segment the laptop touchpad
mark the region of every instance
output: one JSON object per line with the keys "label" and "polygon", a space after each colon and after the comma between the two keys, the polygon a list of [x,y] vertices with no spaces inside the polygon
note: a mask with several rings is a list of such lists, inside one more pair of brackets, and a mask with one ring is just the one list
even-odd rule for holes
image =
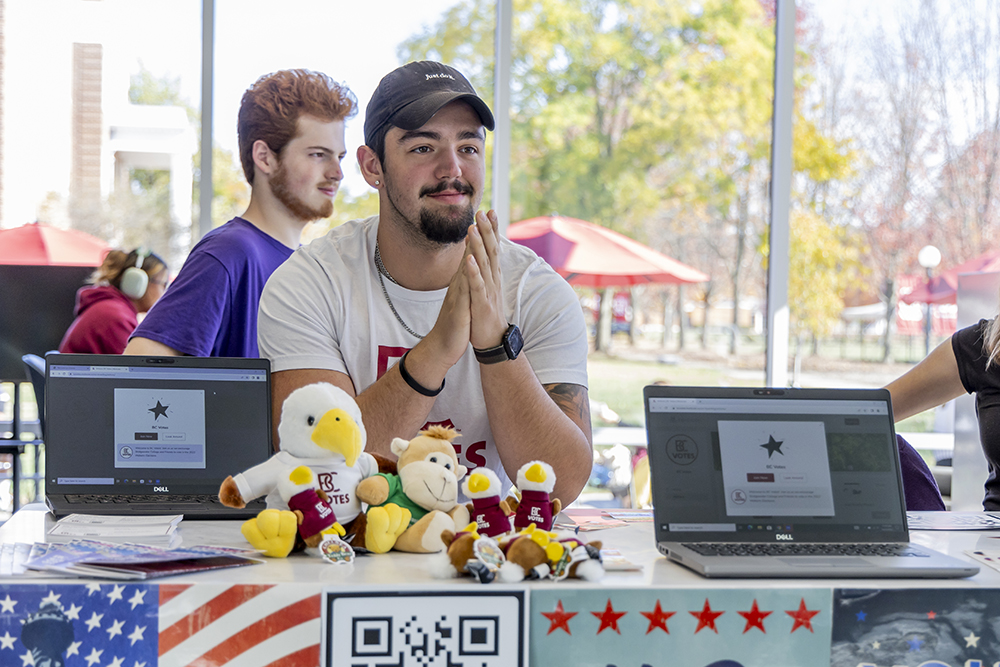
{"label": "laptop touchpad", "polygon": [[868,566],[871,564],[863,558],[859,557],[833,557],[811,556],[805,556],[801,557],[781,558],[778,561],[791,566],[816,567],[863,567]]}

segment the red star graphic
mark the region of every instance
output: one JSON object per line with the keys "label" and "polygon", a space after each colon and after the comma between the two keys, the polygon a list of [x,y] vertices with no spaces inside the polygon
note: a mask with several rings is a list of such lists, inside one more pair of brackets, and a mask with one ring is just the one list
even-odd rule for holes
{"label": "red star graphic", "polygon": [[741,611],[737,613],[745,618],[747,622],[743,634],[755,627],[766,634],[766,631],[763,625],[763,620],[773,612],[769,611],[763,612],[759,610],[756,598],[753,602],[751,611],[747,612]]}
{"label": "red star graphic", "polygon": [[656,628],[662,629],[665,633],[670,634],[665,622],[676,613],[674,612],[662,612],[661,603],[657,600],[654,611],[650,612],[639,612],[650,621],[646,634],[650,633]]}
{"label": "red star graphic", "polygon": [[600,634],[605,629],[610,628],[619,634],[621,633],[618,627],[618,620],[628,612],[614,612],[610,599],[608,599],[606,607],[603,612],[590,612],[596,617],[602,621],[596,634]]}
{"label": "red star graphic", "polygon": [[932,611],[928,611],[930,612],[927,612],[927,618],[930,620],[934,620],[936,617],[936,612]]}
{"label": "red star graphic", "polygon": [[696,634],[706,627],[719,634],[715,624],[716,619],[726,612],[712,612],[708,599],[706,598],[703,608],[700,612],[693,611],[689,612],[692,616],[698,618],[698,625],[695,631]]}
{"label": "red star graphic", "polygon": [[795,619],[791,632],[795,632],[800,627],[804,627],[813,632],[811,621],[813,617],[820,613],[819,610],[813,611],[808,610],[802,597],[798,610],[794,611],[786,611],[787,614]]}
{"label": "red star graphic", "polygon": [[566,631],[567,634],[571,634],[568,624],[568,621],[575,616],[578,612],[565,612],[561,600],[558,600],[555,612],[541,612],[541,614],[551,622],[547,635],[560,628]]}

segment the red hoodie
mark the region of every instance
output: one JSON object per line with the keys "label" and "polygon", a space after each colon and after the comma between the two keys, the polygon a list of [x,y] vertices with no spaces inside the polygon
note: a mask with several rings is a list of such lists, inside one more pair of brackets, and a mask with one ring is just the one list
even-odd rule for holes
{"label": "red hoodie", "polygon": [[137,311],[130,299],[115,287],[108,285],[81,288],[77,293],[74,313],[76,318],[67,331],[59,347],[59,353],[120,354],[124,351],[130,335],[137,325]]}

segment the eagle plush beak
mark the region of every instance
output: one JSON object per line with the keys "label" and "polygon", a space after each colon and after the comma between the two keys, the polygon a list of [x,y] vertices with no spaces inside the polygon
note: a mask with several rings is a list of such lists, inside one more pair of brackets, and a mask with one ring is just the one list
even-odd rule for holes
{"label": "eagle plush beak", "polygon": [[524,477],[529,481],[540,484],[546,482],[546,473],[543,467],[536,463],[527,470]]}
{"label": "eagle plush beak", "polygon": [[319,446],[334,453],[339,453],[343,455],[348,466],[353,467],[362,450],[363,443],[360,429],[353,419],[342,409],[336,408],[330,410],[324,414],[316,425],[311,436],[312,441]]}
{"label": "eagle plush beak", "polygon": [[474,473],[470,477],[468,483],[469,491],[473,493],[486,492],[489,488],[490,482],[488,477],[480,473]]}

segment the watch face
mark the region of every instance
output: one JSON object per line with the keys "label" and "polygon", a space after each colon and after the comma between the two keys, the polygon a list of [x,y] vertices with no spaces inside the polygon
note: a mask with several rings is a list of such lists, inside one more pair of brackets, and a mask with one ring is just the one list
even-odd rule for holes
{"label": "watch face", "polygon": [[515,359],[519,354],[523,346],[523,340],[519,328],[515,325],[511,325],[508,330],[504,338],[504,346],[507,351],[509,359]]}

